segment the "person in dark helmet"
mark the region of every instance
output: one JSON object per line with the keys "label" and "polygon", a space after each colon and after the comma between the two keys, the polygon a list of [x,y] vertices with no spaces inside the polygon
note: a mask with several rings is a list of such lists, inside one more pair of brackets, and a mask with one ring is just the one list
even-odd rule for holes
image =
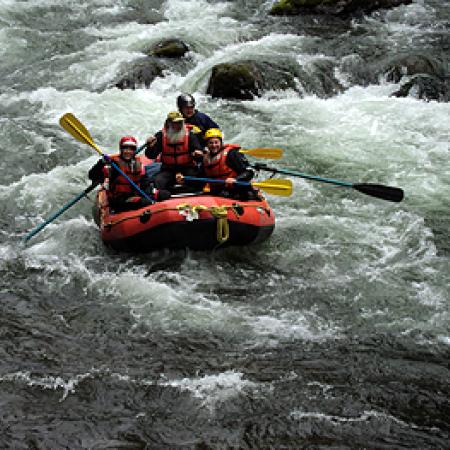
{"label": "person in dark helmet", "polygon": [[[135,137],[131,136],[123,136],[119,142],[119,154],[110,155],[108,159],[101,159],[89,170],[88,175],[89,179],[94,183],[103,183],[107,178],[108,182],[107,188],[110,207],[116,212],[140,208],[151,204],[157,200],[164,200],[170,197],[170,193],[163,192],[159,192],[146,182],[145,171],[140,157],[136,155],[137,145],[137,141]],[[139,187],[149,196],[151,200],[141,197],[139,193],[123,175],[111,165],[110,159]]]}
{"label": "person in dark helmet", "polygon": [[199,140],[203,148],[205,144],[204,134],[207,130],[212,128],[216,129],[220,128],[215,121],[211,119],[208,115],[195,109],[195,100],[193,96],[189,94],[182,94],[177,97],[177,105],[178,109],[183,116],[186,124],[191,126],[192,130]]}
{"label": "person in dark helmet", "polygon": [[169,113],[165,121],[163,129],[147,139],[147,147],[145,154],[148,158],[153,159],[159,158],[162,164],[160,172],[155,177],[155,185],[158,190],[170,190],[176,183],[175,177],[177,173],[192,176],[197,176],[198,172],[198,168],[203,158],[203,152],[202,147],[194,133],[185,124],[185,120],[182,114],[177,111]]}

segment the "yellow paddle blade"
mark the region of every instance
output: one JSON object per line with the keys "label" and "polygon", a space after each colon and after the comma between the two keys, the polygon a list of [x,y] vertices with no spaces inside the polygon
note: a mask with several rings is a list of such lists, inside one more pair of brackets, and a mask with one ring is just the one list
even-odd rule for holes
{"label": "yellow paddle blade", "polygon": [[76,139],[81,142],[87,144],[95,149],[98,153],[102,155],[101,151],[94,142],[89,132],[79,120],[71,113],[66,113],[60,118],[59,122],[62,127],[63,128]]}
{"label": "yellow paddle blade", "polygon": [[252,182],[251,184],[256,187],[258,187],[266,192],[274,195],[285,196],[291,196],[293,188],[292,187],[292,181],[287,179],[269,179],[261,182]]}
{"label": "yellow paddle blade", "polygon": [[252,149],[240,149],[239,152],[241,153],[248,154],[255,157],[271,159],[280,159],[283,155],[283,150],[279,148],[254,148]]}

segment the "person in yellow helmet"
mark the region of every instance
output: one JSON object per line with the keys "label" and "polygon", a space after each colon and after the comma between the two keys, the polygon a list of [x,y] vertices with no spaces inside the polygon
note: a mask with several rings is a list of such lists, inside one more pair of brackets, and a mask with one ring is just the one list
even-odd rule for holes
{"label": "person in yellow helmet", "polygon": [[163,129],[147,139],[147,148],[144,154],[150,159],[154,159],[158,158],[162,164],[160,172],[156,174],[155,179],[156,188],[162,190],[169,190],[174,186],[176,174],[179,173],[190,176],[197,176],[198,172],[198,167],[202,160],[203,156],[203,152],[202,147],[196,136],[185,123],[185,119],[179,111],[173,111],[167,114]]}
{"label": "person in yellow helmet", "polygon": [[[254,196],[254,192],[252,188],[245,187],[239,186],[234,183],[237,181],[249,182],[254,176],[254,172],[245,156],[239,152],[240,146],[235,144],[223,144],[223,134],[219,128],[211,128],[205,132],[204,137],[206,144],[205,154],[203,155],[202,176],[209,178],[221,179],[225,181],[225,190],[223,184],[211,184],[210,188],[212,193],[229,197],[238,198],[243,200]],[[183,177],[177,177],[178,183],[183,181]]]}

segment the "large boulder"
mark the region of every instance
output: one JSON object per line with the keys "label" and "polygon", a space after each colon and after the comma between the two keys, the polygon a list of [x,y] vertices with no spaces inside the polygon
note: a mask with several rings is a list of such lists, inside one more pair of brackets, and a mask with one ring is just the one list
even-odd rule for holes
{"label": "large boulder", "polygon": [[248,100],[260,95],[263,85],[262,77],[259,69],[256,64],[250,61],[235,63],[225,63],[219,64],[213,67],[212,72],[206,92],[214,98],[222,98]]}
{"label": "large boulder", "polygon": [[273,15],[295,15],[303,13],[323,14],[342,15],[348,15],[359,11],[367,13],[380,8],[389,8],[398,6],[402,4],[410,4],[413,0],[280,0],[274,4],[270,12]]}
{"label": "large boulder", "polygon": [[310,63],[306,66],[300,67],[296,61],[281,60],[268,62],[254,61],[243,61],[219,64],[213,67],[207,90],[212,97],[247,100],[252,99],[257,96],[261,96],[264,91],[293,89],[301,94],[313,94],[325,98],[342,91],[342,87],[334,75],[334,64],[329,60],[318,60]]}

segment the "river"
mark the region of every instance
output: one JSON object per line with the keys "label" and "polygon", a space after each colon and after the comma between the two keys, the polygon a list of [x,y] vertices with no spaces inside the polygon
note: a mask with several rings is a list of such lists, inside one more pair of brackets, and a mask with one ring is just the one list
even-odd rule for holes
{"label": "river", "polygon": [[[450,220],[450,103],[391,97],[400,85],[382,78],[370,83],[353,83],[344,69],[335,73],[344,88],[338,95],[320,96],[294,90],[271,90],[250,101],[215,100],[205,93],[213,65],[247,59],[263,61],[281,57],[307,68],[314,61],[337,61],[343,67],[355,56],[391,55],[411,50],[446,59],[448,77],[450,2],[426,0],[346,21],[268,17],[271,1],[227,2],[199,0],[96,0],[75,2],[67,0],[0,1],[0,129],[1,133],[0,232],[0,447],[6,449],[201,449],[450,448],[449,294],[450,272],[449,224]],[[294,196],[269,198],[277,219],[272,238],[255,247],[220,249],[214,252],[162,251],[137,256],[115,253],[104,246],[91,215],[93,195],[77,204],[24,245],[20,238],[89,186],[86,173],[99,157],[91,148],[76,141],[58,125],[59,116],[71,111],[83,122],[103,151],[115,152],[120,135],[133,134],[142,142],[161,127],[179,92],[192,92],[200,110],[209,114],[222,126],[227,140],[246,147],[283,147],[286,157],[273,163],[278,167],[351,182],[372,182],[401,187],[406,193],[402,203],[390,203],[347,189],[294,177]],[[148,87],[122,91],[114,87],[115,78],[153,44],[170,37],[182,39],[191,49],[184,67],[175,64]]]}

